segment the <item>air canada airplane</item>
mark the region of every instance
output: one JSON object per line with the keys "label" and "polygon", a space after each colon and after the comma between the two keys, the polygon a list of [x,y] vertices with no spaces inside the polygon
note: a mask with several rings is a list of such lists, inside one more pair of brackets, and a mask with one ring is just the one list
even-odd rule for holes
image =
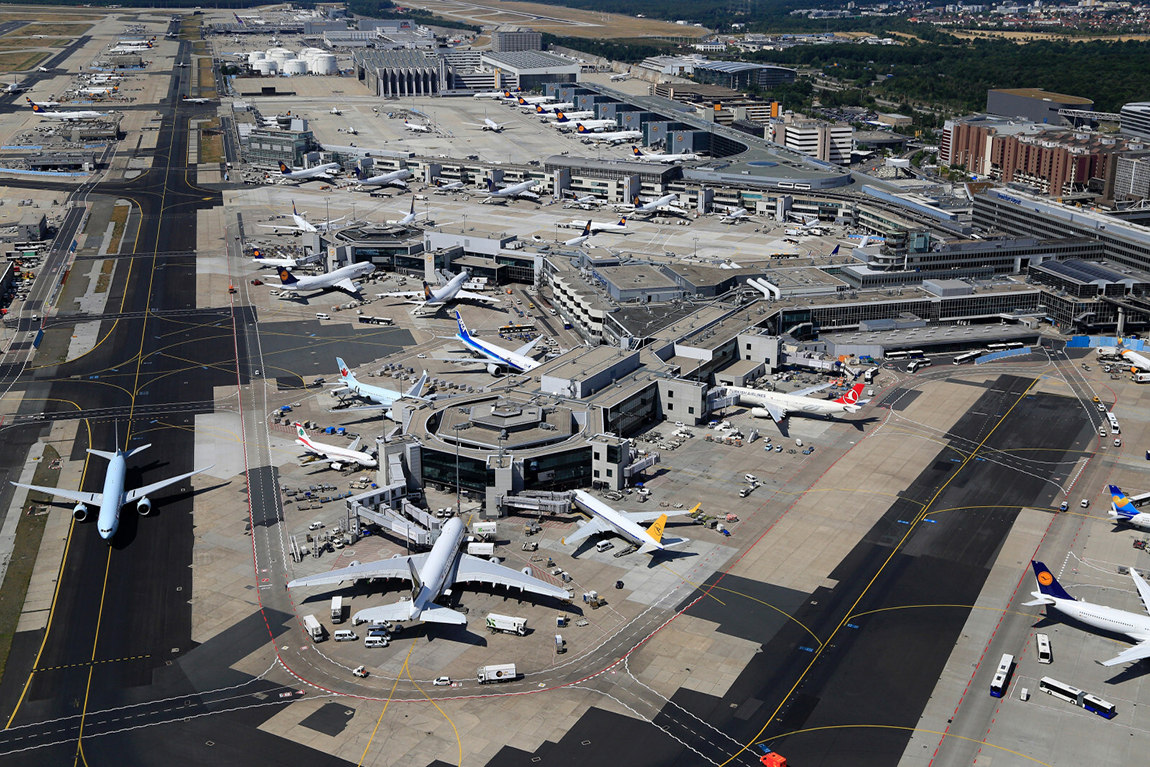
{"label": "air canada airplane", "polygon": [[366,608],[354,614],[353,623],[392,621],[413,621],[465,625],[468,617],[458,611],[436,604],[446,591],[456,585],[473,584],[501,585],[508,588],[566,601],[571,597],[566,590],[519,571],[464,553],[461,548],[467,530],[459,517],[453,517],[445,523],[439,536],[429,553],[394,557],[381,561],[359,564],[313,576],[294,580],[288,583],[288,589],[326,585],[337,586],[343,582],[370,578],[410,580],[412,584],[410,599],[387,605]]}
{"label": "air canada airplane", "polygon": [[29,489],[77,502],[72,516],[81,523],[89,516],[89,505],[99,506],[97,525],[100,536],[110,543],[118,528],[122,506],[135,502],[138,513],[145,516],[151,512],[152,504],[148,495],[210,469],[212,465],[125,492],[126,463],[127,459],[139,454],[152,445],[146,444],[126,452],[118,448],[113,453],[88,448],[87,453],[105,458],[109,462],[106,470],[102,493],[93,493],[11,482],[15,486]]}
{"label": "air canada airplane", "polygon": [[333,390],[333,394],[340,395],[345,392],[374,404],[357,409],[386,409],[385,416],[394,421],[391,408],[394,403],[404,399],[427,401],[421,396],[428,377],[426,369],[418,381],[405,392],[398,391],[379,386],[367,384],[360,381],[341,358],[337,356],[336,361],[339,368],[339,383],[343,386]]}
{"label": "air canada airplane", "polygon": [[860,398],[864,384],[856,384],[848,391],[834,401],[813,398],[806,395],[828,388],[831,384],[825,384],[790,393],[773,392],[764,390],[730,386],[726,387],[727,392],[738,396],[741,403],[752,405],[751,416],[762,418],[769,417],[778,424],[792,412],[797,412],[814,415],[828,415],[857,412],[861,408]]}

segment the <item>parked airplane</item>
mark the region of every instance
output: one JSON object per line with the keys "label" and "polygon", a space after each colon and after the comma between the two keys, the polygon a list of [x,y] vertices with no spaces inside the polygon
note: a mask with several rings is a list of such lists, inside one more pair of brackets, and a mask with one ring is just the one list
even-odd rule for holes
{"label": "parked airplane", "polygon": [[196,104],[206,104],[210,102],[210,99],[200,97],[196,98],[192,98],[185,95],[180,98],[183,103]]}
{"label": "parked airplane", "polygon": [[461,547],[467,531],[461,518],[453,517],[444,524],[439,536],[429,553],[394,557],[376,562],[360,564],[289,582],[288,588],[329,585],[337,586],[344,581],[375,578],[384,579],[403,579],[412,581],[411,598],[397,603],[366,608],[353,614],[353,623],[393,621],[417,621],[465,625],[468,619],[461,613],[435,603],[447,590],[455,585],[472,584],[499,585],[565,601],[571,599],[567,591],[521,572],[462,552]]}
{"label": "parked airplane", "polygon": [[473,95],[473,99],[503,99],[505,91],[490,91],[488,92],[479,92]]}
{"label": "parked airplane", "polygon": [[520,96],[517,100],[519,107],[535,111],[545,106],[546,111],[557,112],[561,110],[570,109],[574,107],[574,103],[570,102],[546,103],[529,101]]}
{"label": "parked airplane", "polygon": [[518,94],[513,94],[509,91],[505,91],[504,98],[508,100],[513,100],[521,105],[525,104],[532,105],[549,103],[555,101],[554,97],[545,96],[525,97]]}
{"label": "parked airplane", "polygon": [[612,82],[615,82],[628,80],[631,76],[630,72],[613,75],[608,79]]}
{"label": "parked airplane", "polygon": [[580,137],[591,141],[615,144],[636,140],[642,137],[641,131],[635,130],[595,132],[590,128],[586,122],[581,122],[577,125],[576,132]]}
{"label": "parked airplane", "polygon": [[340,164],[335,162],[323,164],[310,168],[289,168],[283,161],[279,161],[279,167],[282,178],[294,180],[307,180],[317,178],[332,179],[333,177],[331,172],[340,168]]}
{"label": "parked airplane", "polygon": [[862,393],[863,383],[855,385],[840,397],[833,400],[821,400],[806,396],[812,393],[829,387],[830,383],[790,393],[773,392],[764,390],[730,386],[726,387],[727,393],[737,395],[741,403],[754,405],[750,412],[752,416],[762,418],[769,417],[777,423],[786,418],[790,412],[799,412],[814,415],[831,415],[841,413],[854,413],[860,409],[859,399]]}
{"label": "parked airplane", "polygon": [[[490,305],[501,302],[498,299],[461,289],[463,285],[468,279],[471,273],[464,268],[459,275],[450,276],[446,283],[436,288],[424,281],[422,291],[409,291],[386,293],[384,297],[393,297],[416,298],[406,303],[416,304],[421,307],[434,306],[440,306],[451,302],[464,300],[477,302]],[[445,277],[450,275],[449,271],[444,273]]]}
{"label": "parked airplane", "polygon": [[45,110],[42,105],[29,101],[32,108],[32,112],[41,117],[69,121],[91,120],[110,114],[105,112],[100,112],[89,110],[53,111]]}
{"label": "parked airplane", "polygon": [[437,193],[459,191],[463,189],[464,185],[462,181],[445,182],[437,178],[435,185]]}
{"label": "parked airplane", "polygon": [[529,191],[540,183],[536,180],[531,180],[515,184],[499,189],[496,188],[493,181],[489,178],[486,179],[487,188],[487,192],[479,192],[486,196],[487,200],[497,199],[522,198],[537,200],[539,195]]}
{"label": "parked airplane", "polygon": [[350,135],[359,135],[357,130],[354,126],[350,126],[343,131]]}
{"label": "parked airplane", "polygon": [[342,111],[336,106],[334,106],[330,109],[329,114],[336,115],[342,115]]}
{"label": "parked airplane", "polygon": [[[627,218],[624,216],[614,223],[604,223],[590,222],[590,229],[592,234],[604,232],[625,233],[627,230]],[[584,226],[584,222],[580,220],[573,220],[559,225],[566,228],[578,228]]]}
{"label": "parked airplane", "polygon": [[408,226],[414,224],[419,217],[428,215],[428,212],[415,212],[414,207],[415,200],[414,195],[411,200],[410,211],[399,219],[386,221],[389,225],[400,226]]}
{"label": "parked airplane", "polygon": [[346,216],[334,220],[330,220],[317,224],[311,224],[302,216],[298,214],[294,200],[292,206],[292,213],[293,225],[279,224],[260,224],[259,226],[265,228],[273,228],[277,234],[279,230],[283,229],[305,233],[328,232],[333,225],[344,220]]}
{"label": "parked airplane", "polygon": [[563,244],[568,247],[580,247],[589,239],[592,234],[592,222],[588,220],[579,236],[566,240]]}
{"label": "parked airplane", "polygon": [[727,223],[731,224],[738,223],[745,220],[749,220],[749,214],[747,210],[743,208],[737,208],[723,214],[720,219],[720,223]]}
{"label": "parked airplane", "polygon": [[510,371],[516,373],[528,372],[539,366],[539,362],[528,356],[534,347],[541,339],[542,335],[513,351],[506,350],[489,342],[482,341],[470,335],[458,311],[455,314],[459,329],[455,338],[462,342],[467,350],[488,360],[487,371],[493,375],[499,375],[501,371]]}
{"label": "parked airplane", "polygon": [[78,93],[89,96],[108,96],[115,95],[118,91],[118,85],[113,85],[111,86],[92,86],[79,89]]}
{"label": "parked airplane", "polygon": [[357,397],[375,403],[366,407],[381,406],[386,408],[385,416],[391,420],[395,420],[392,415],[392,407],[394,403],[403,399],[411,399],[424,401],[422,394],[428,378],[426,369],[419,380],[405,392],[400,392],[383,387],[366,384],[360,381],[341,358],[337,356],[336,361],[340,371],[339,382],[344,388],[332,390],[337,395],[345,391]]}
{"label": "parked airplane", "polygon": [[379,186],[388,185],[403,188],[407,188],[405,181],[413,175],[411,170],[407,169],[402,169],[372,176],[368,176],[362,168],[357,165],[355,171],[357,179],[357,183],[362,186]]}
{"label": "parked airplane", "polygon": [[294,426],[297,433],[296,443],[304,448],[307,452],[320,457],[329,461],[331,468],[337,471],[347,466],[355,465],[364,468],[374,468],[378,466],[378,461],[373,455],[355,449],[361,443],[358,436],[348,449],[346,448],[314,442],[308,437],[302,424],[296,422]]}
{"label": "parked airplane", "polygon": [[326,274],[312,276],[296,277],[285,269],[281,269],[279,273],[282,289],[292,291],[318,291],[332,289],[338,289],[351,294],[359,294],[360,287],[352,280],[372,273],[375,269],[373,264],[366,262],[361,262],[348,265]]}
{"label": "parked airplane", "polygon": [[632,204],[634,213],[639,214],[653,214],[661,210],[665,210],[676,213],[686,213],[683,209],[677,207],[675,204],[678,200],[677,196],[673,194],[667,194],[655,200],[646,203],[642,203],[637,195],[633,197]]}
{"label": "parked airplane", "polygon": [[11,482],[15,486],[29,489],[77,502],[73,512],[74,520],[84,522],[89,514],[89,505],[99,506],[97,525],[100,536],[110,543],[117,530],[122,506],[135,502],[138,513],[145,516],[151,512],[152,505],[148,495],[212,468],[209,466],[125,492],[126,461],[152,445],[146,444],[126,452],[117,447],[113,453],[88,448],[87,453],[105,458],[109,461],[105,476],[102,493],[93,493]]}
{"label": "parked airplane", "polygon": [[550,112],[537,105],[535,114],[545,121],[554,120],[553,126],[558,127],[573,127],[577,121],[589,119],[594,117],[594,112],[590,110],[570,111],[558,110]]}
{"label": "parked airplane", "polygon": [[1112,497],[1111,504],[1110,517],[1118,523],[1126,523],[1138,528],[1150,529],[1150,514],[1138,511],[1135,504],[1150,499],[1150,493],[1145,493],[1138,496],[1128,497],[1116,485],[1108,485]]}
{"label": "parked airplane", "polygon": [[[1036,599],[1023,604],[1029,606],[1042,605],[1052,607],[1057,611],[1091,627],[1127,636],[1138,642],[1134,646],[1105,661],[1097,661],[1100,665],[1108,667],[1150,658],[1150,616],[1093,604],[1075,599],[1062,587],[1043,562],[1031,561],[1039,590],[1031,593]],[[1130,568],[1130,573],[1145,609],[1150,610],[1150,587],[1134,568]]]}
{"label": "parked airplane", "polygon": [[431,126],[408,122],[405,118],[404,125],[406,130],[414,132],[425,133],[431,133]]}
{"label": "parked airplane", "polygon": [[263,268],[285,269],[290,270],[318,260],[320,255],[316,254],[302,259],[287,258],[264,257],[261,250],[256,250],[254,254],[253,262]]}
{"label": "parked airplane", "polygon": [[[57,107],[61,105],[61,102],[53,101],[44,101],[36,103],[42,107]],[[35,105],[30,98],[26,97],[26,100],[29,105]]]}
{"label": "parked airplane", "polygon": [[577,130],[581,127],[591,131],[603,128],[619,127],[614,119],[593,120],[569,118],[566,113],[561,113],[554,124],[560,128],[574,128]]}
{"label": "parked airplane", "polygon": [[1129,349],[1125,349],[1118,353],[1124,362],[1129,364],[1131,373],[1150,371],[1150,358]]}
{"label": "parked airplane", "polygon": [[482,131],[490,131],[500,133],[509,127],[511,123],[497,123],[489,118],[485,117],[483,123],[465,123],[463,124],[476,127],[480,127]]}
{"label": "parked airplane", "polygon": [[[593,194],[579,195],[571,191],[566,191],[563,195],[571,198],[571,200],[582,208],[587,209],[593,207],[598,208],[604,201]],[[577,226],[579,223],[575,222]]]}
{"label": "parked airplane", "polygon": [[699,160],[699,155],[695,153],[689,153],[667,154],[648,151],[643,153],[637,146],[632,145],[633,155],[633,159],[642,162],[668,162],[672,163],[684,161]]}
{"label": "parked airplane", "polygon": [[[660,511],[644,512],[619,512],[584,491],[576,490],[573,499],[576,509],[590,516],[590,520],[573,533],[561,539],[561,544],[574,544],[594,534],[608,533],[617,535],[637,547],[640,553],[648,554],[688,542],[687,538],[664,538],[663,533],[668,514]],[[641,523],[652,522],[649,528],[642,528]]]}

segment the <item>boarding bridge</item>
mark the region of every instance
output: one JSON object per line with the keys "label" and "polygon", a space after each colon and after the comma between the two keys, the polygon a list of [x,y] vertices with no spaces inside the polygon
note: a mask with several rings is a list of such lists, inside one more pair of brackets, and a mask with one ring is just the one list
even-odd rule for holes
{"label": "boarding bridge", "polygon": [[660,454],[653,452],[639,458],[623,468],[623,477],[628,478],[641,474],[649,468],[660,462]]}
{"label": "boarding bridge", "polygon": [[514,496],[497,496],[497,502],[500,508],[505,510],[531,514],[546,514],[554,516],[565,515],[570,512],[571,504],[571,493],[564,493],[545,491],[524,491]]}
{"label": "boarding bridge", "polygon": [[441,522],[406,499],[406,483],[402,480],[350,498],[345,501],[349,520],[354,519],[358,526],[363,519],[408,540],[415,546],[431,547],[439,536]]}
{"label": "boarding bridge", "polygon": [[793,367],[802,368],[828,373],[838,373],[841,365],[837,359],[823,358],[817,358],[812,356],[790,355],[783,355],[780,364],[788,365]]}

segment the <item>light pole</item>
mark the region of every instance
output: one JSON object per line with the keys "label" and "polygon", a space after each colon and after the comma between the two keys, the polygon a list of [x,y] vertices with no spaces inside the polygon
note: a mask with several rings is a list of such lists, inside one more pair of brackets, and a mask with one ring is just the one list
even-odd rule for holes
{"label": "light pole", "polygon": [[461,497],[460,474],[460,452],[459,454],[460,444],[459,432],[466,424],[459,423],[452,426],[453,431],[455,432],[456,464],[456,478],[457,500],[455,510],[457,516],[461,511]]}
{"label": "light pole", "polygon": [[694,258],[697,258],[697,249],[699,238],[694,236],[693,240],[694,244]]}

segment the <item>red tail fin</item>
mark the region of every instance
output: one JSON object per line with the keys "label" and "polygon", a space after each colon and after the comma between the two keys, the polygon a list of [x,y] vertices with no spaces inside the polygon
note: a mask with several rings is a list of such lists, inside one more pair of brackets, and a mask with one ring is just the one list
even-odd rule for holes
{"label": "red tail fin", "polygon": [[864,384],[860,383],[852,386],[852,388],[834,401],[841,404],[857,404],[862,394]]}

